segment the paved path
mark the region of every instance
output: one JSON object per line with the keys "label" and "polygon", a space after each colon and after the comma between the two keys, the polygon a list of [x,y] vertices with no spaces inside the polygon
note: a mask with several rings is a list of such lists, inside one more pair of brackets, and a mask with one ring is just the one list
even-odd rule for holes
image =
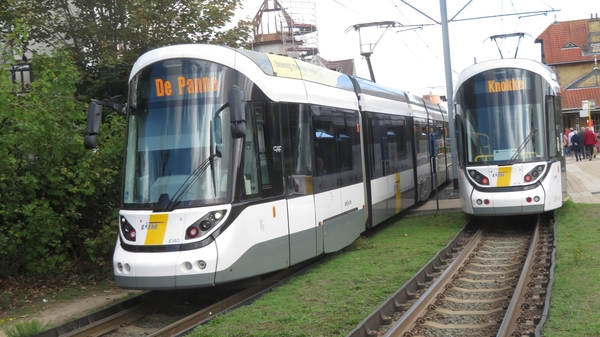
{"label": "paved path", "polygon": [[595,204],[600,204],[600,156],[591,160],[582,160],[578,162],[575,159],[567,158],[567,190],[572,201],[576,203]]}

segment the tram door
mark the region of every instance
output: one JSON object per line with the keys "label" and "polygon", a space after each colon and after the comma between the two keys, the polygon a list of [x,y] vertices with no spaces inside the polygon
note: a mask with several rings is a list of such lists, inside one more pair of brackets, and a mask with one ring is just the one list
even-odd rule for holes
{"label": "tram door", "polygon": [[311,258],[323,253],[322,241],[323,243],[322,233],[317,231],[317,227],[315,211],[315,204],[313,194],[313,152],[311,119],[308,106],[303,104],[283,103],[280,105],[281,119],[282,148],[284,160],[285,182],[285,197],[287,205],[288,215],[290,255],[290,263],[294,264]]}

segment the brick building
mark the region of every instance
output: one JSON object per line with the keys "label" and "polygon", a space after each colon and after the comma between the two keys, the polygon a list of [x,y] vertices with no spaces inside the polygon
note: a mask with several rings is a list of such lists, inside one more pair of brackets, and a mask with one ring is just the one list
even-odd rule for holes
{"label": "brick building", "polygon": [[549,26],[536,38],[535,43],[541,43],[542,55],[541,59],[543,63],[551,67],[555,71],[562,90],[562,98],[563,120],[565,127],[579,127],[586,126],[588,122],[588,112],[580,113],[584,101],[594,101],[595,105],[591,104],[590,112],[596,133],[600,132],[600,71],[596,60],[600,55],[600,20],[596,14],[587,19],[562,22],[555,22]]}

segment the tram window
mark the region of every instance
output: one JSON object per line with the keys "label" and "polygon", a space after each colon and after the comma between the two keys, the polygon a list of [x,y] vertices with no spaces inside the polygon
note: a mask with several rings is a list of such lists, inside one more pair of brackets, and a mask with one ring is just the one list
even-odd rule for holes
{"label": "tram window", "polygon": [[373,153],[371,165],[373,173],[373,177],[375,178],[396,173],[411,167],[411,163],[407,162],[408,150],[407,146],[408,142],[407,133],[408,135],[406,120],[385,115],[375,114],[369,115],[372,119],[371,125],[372,129],[372,144],[370,145]]}
{"label": "tram window", "polygon": [[246,134],[244,142],[244,165],[243,169],[244,189],[244,195],[258,195],[258,181],[257,154],[256,156],[257,148],[257,144],[255,143],[254,132],[254,115],[250,109],[249,104],[246,111]]}
{"label": "tram window", "polygon": [[[315,164],[312,170],[314,178],[313,183],[315,192],[323,191],[354,184],[362,180],[362,170],[360,162],[361,155],[360,146],[360,140],[357,126],[359,122],[357,111],[320,106],[310,106],[313,114],[313,131]],[[322,161],[324,170],[317,170],[317,160]],[[324,175],[328,178],[323,179]]]}
{"label": "tram window", "polygon": [[291,169],[291,180],[288,186],[288,195],[305,195],[312,194],[312,165],[313,147],[312,142],[310,117],[309,116],[307,106],[302,104],[287,104],[289,124],[289,134],[291,146],[290,152],[292,164]]}
{"label": "tram window", "polygon": [[265,141],[264,120],[262,119],[263,113],[263,107],[256,107],[255,110],[257,119],[256,124],[259,155],[259,161],[261,173],[262,185],[270,185],[270,172],[268,163],[266,150]]}
{"label": "tram window", "polygon": [[546,103],[548,122],[548,133],[549,155],[551,157],[556,157],[559,152],[562,145],[562,139],[557,138],[561,134],[561,130],[557,130],[561,127],[556,123],[555,114],[555,108],[553,96],[546,96]]}

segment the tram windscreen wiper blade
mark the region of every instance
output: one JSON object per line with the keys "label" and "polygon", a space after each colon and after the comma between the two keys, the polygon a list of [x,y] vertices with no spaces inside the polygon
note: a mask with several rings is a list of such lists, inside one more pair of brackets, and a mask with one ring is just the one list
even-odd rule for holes
{"label": "tram windscreen wiper blade", "polygon": [[172,199],[168,203],[162,211],[164,212],[168,212],[172,211],[181,198],[187,191],[197,180],[200,175],[205,172],[207,168],[211,166],[213,162],[216,157],[220,158],[222,153],[218,152],[214,154],[212,154],[199,165],[186,179],[175,193]]}
{"label": "tram windscreen wiper blade", "polygon": [[518,157],[520,153],[528,143],[531,139],[532,140],[537,132],[537,128],[533,128],[529,134],[526,138],[517,149],[507,164],[508,165],[512,165],[516,158]]}

